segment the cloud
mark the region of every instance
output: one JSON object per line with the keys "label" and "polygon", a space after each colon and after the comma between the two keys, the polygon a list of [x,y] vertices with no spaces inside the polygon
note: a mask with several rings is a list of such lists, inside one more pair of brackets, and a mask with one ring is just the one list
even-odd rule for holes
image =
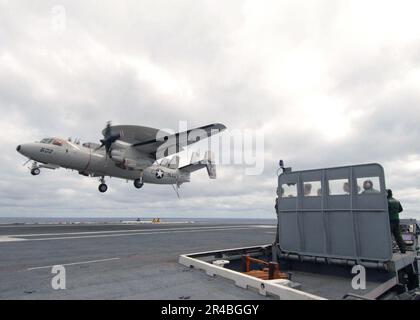
{"label": "cloud", "polygon": [[[420,217],[419,160],[419,143],[420,97],[417,90],[420,77],[420,25],[416,14],[419,8],[417,1],[392,2],[388,1],[231,1],[224,3],[186,0],[182,1],[103,1],[99,4],[62,0],[65,16],[64,28],[56,28],[56,1],[33,1],[29,3],[0,3],[0,119],[2,152],[0,156],[0,216],[46,215],[53,216],[171,216],[272,217],[276,186],[276,167],[280,157],[297,170],[369,162],[381,162],[386,170],[388,183],[402,201],[407,215]],[[258,176],[246,176],[241,166],[219,166],[219,180],[209,181],[204,171],[194,174],[191,184],[182,186],[182,199],[178,201],[171,187],[147,185],[139,191],[119,179],[108,180],[110,189],[105,196],[97,192],[97,181],[64,170],[54,171],[43,170],[41,176],[33,178],[21,164],[25,160],[14,150],[17,144],[51,135],[80,137],[84,141],[98,141],[105,122],[111,119],[117,124],[136,124],[177,130],[179,120],[187,120],[190,127],[216,122],[223,122],[231,129],[250,129],[265,134],[264,173]]]}

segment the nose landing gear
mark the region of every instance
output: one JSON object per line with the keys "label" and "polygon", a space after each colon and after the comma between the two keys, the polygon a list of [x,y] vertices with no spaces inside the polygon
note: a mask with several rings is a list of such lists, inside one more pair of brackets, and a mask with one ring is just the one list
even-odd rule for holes
{"label": "nose landing gear", "polygon": [[36,169],[31,169],[31,174],[35,176],[39,175],[40,173],[40,169],[38,168],[34,168]]}
{"label": "nose landing gear", "polygon": [[41,172],[39,167],[37,163],[35,162],[34,161],[31,167],[29,167],[30,171],[30,173],[34,176],[36,176],[40,174],[40,172]]}
{"label": "nose landing gear", "polygon": [[102,193],[105,193],[107,191],[108,187],[105,182],[104,176],[103,178],[102,176],[100,180],[101,184],[98,186],[98,190]]}

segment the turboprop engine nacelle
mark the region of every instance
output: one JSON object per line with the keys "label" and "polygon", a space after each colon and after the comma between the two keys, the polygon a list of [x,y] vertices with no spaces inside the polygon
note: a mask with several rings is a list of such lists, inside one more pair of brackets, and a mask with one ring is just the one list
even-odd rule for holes
{"label": "turboprop engine nacelle", "polygon": [[111,153],[111,158],[115,163],[116,161],[117,165],[123,168],[128,169],[141,169],[138,162],[132,159],[130,159],[126,158],[124,152],[123,152],[119,150],[112,150]]}
{"label": "turboprop engine nacelle", "polygon": [[110,156],[113,161],[123,163],[125,161],[123,153],[119,150],[112,150],[110,154]]}

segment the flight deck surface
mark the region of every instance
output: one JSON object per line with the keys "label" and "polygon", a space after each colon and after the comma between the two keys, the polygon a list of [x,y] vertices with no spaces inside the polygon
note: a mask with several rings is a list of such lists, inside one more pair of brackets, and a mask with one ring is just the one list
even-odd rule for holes
{"label": "flight deck surface", "polygon": [[[144,223],[93,223],[71,224],[0,224],[0,299],[214,299],[272,299],[254,292],[241,289],[220,278],[212,278],[178,264],[179,255],[189,252],[195,252],[270,243],[274,240],[276,227],[273,223],[259,222],[227,222],[165,223],[158,224]],[[51,272],[54,265],[64,265],[66,272],[66,290],[54,290],[50,284],[54,276]]]}

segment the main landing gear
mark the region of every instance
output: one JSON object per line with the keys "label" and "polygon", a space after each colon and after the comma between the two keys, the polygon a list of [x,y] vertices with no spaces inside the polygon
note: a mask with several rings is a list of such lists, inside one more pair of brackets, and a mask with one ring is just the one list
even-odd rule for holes
{"label": "main landing gear", "polygon": [[[102,177],[98,180],[100,181],[100,185],[98,187],[99,192],[104,193],[108,190],[108,187],[106,183],[105,184],[105,179],[106,178]],[[143,179],[142,177],[139,178],[134,180],[134,187],[138,189],[142,188],[144,184]]]}
{"label": "main landing gear", "polygon": [[139,179],[134,180],[134,187],[138,189],[139,189],[143,187],[144,183],[142,178],[137,178]]}
{"label": "main landing gear", "polygon": [[105,181],[104,177],[101,177],[100,182],[100,186],[99,184],[98,189],[101,193],[105,193],[107,191],[108,187],[105,182]]}

